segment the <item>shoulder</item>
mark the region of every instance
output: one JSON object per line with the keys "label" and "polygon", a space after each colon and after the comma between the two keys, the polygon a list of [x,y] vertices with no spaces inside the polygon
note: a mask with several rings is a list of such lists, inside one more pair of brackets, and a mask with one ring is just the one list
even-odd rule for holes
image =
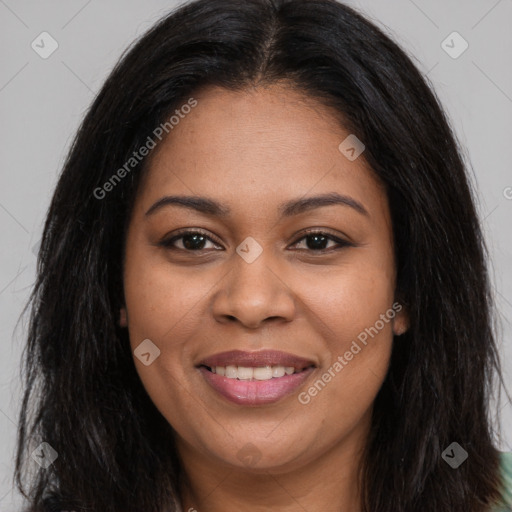
{"label": "shoulder", "polygon": [[503,492],[503,500],[507,507],[505,510],[512,510],[512,452],[500,452],[500,470],[502,478]]}

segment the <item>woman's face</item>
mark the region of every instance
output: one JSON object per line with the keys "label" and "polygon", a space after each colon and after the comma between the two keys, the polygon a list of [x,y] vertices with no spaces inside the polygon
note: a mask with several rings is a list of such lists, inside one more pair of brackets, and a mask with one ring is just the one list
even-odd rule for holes
{"label": "woman's face", "polygon": [[[211,87],[194,96],[197,102],[156,149],[137,196],[127,236],[124,281],[126,309],[122,311],[121,325],[127,326],[137,371],[154,404],[176,431],[180,453],[209,463],[278,472],[300,467],[332,452],[356,454],[368,433],[372,404],[388,370],[393,334],[406,330],[406,313],[395,303],[395,270],[391,221],[386,194],[362,159],[338,146],[350,135],[340,128],[333,111],[281,85],[236,92]],[[180,199],[158,203],[167,196]]]}

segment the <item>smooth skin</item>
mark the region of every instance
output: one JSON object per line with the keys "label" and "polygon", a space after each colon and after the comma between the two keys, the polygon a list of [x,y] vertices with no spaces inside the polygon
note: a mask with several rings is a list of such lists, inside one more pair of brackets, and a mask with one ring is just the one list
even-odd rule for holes
{"label": "smooth skin", "polygon": [[[126,306],[121,312],[120,324],[128,328],[132,350],[149,338],[162,352],[148,367],[134,356],[137,372],[152,401],[176,432],[178,451],[189,482],[180,491],[184,510],[264,512],[268,510],[322,512],[360,512],[358,466],[369,431],[373,403],[389,367],[393,337],[406,331],[408,319],[404,307],[308,404],[299,403],[298,394],[307,390],[351,345],[360,333],[374,324],[394,304],[396,277],[391,220],[386,193],[362,157],[350,162],[337,147],[350,134],[343,129],[336,112],[282,83],[235,92],[212,86],[193,94],[198,103],[152,153],[148,171],[139,188],[130,221],[125,248],[124,287]],[[299,390],[270,405],[242,406],[228,401],[209,386],[196,366],[209,355],[235,349],[254,351],[273,348],[313,360],[317,368]],[[366,214],[347,204],[329,204],[282,217],[279,208],[283,202],[335,193],[349,197],[364,206]],[[225,216],[172,204],[147,212],[162,196],[203,196],[230,210]],[[235,250],[249,236],[264,250],[256,260],[248,264]],[[326,233],[325,240],[303,233],[307,228]],[[201,231],[205,238],[179,233],[184,229]],[[248,460],[240,456],[242,447],[252,455]],[[162,244],[180,234],[182,238]]]}

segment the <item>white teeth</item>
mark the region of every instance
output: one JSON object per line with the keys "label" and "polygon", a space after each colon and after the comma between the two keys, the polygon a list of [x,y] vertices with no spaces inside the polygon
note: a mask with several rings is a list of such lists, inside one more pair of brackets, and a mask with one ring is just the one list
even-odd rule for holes
{"label": "white teeth", "polygon": [[267,367],[262,367],[254,368],[253,371],[253,375],[254,379],[259,380],[267,380],[271,379],[273,375],[272,368],[271,366],[265,366]]}
{"label": "white teeth", "polygon": [[275,366],[273,367],[272,368],[272,376],[276,378],[277,378],[281,377],[285,375],[285,368],[282,366]]}
{"label": "white teeth", "polygon": [[250,380],[253,378],[254,374],[254,369],[249,367],[246,367],[238,366],[238,376],[237,376],[239,380]]}
{"label": "white teeth", "polygon": [[236,366],[227,366],[225,370],[225,375],[226,377],[236,379],[238,376],[238,367]]}
{"label": "white teeth", "polygon": [[246,380],[261,380],[259,381],[269,380],[273,378],[278,378],[300,372],[301,370],[297,370],[293,367],[276,366],[252,367],[248,367],[229,365],[225,367],[221,366],[215,366],[211,368],[212,372],[225,377],[233,379]]}

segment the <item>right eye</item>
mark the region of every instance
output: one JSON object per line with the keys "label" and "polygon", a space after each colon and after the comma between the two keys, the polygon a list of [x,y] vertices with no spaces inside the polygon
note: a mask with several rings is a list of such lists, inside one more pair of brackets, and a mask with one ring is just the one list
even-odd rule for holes
{"label": "right eye", "polygon": [[[205,232],[198,230],[186,230],[174,235],[170,238],[161,241],[159,245],[171,250],[179,250],[189,252],[197,252],[205,250],[205,245],[209,242],[218,247],[218,243],[217,245],[210,236],[207,236]],[[212,248],[215,250],[219,250],[214,247]]]}

